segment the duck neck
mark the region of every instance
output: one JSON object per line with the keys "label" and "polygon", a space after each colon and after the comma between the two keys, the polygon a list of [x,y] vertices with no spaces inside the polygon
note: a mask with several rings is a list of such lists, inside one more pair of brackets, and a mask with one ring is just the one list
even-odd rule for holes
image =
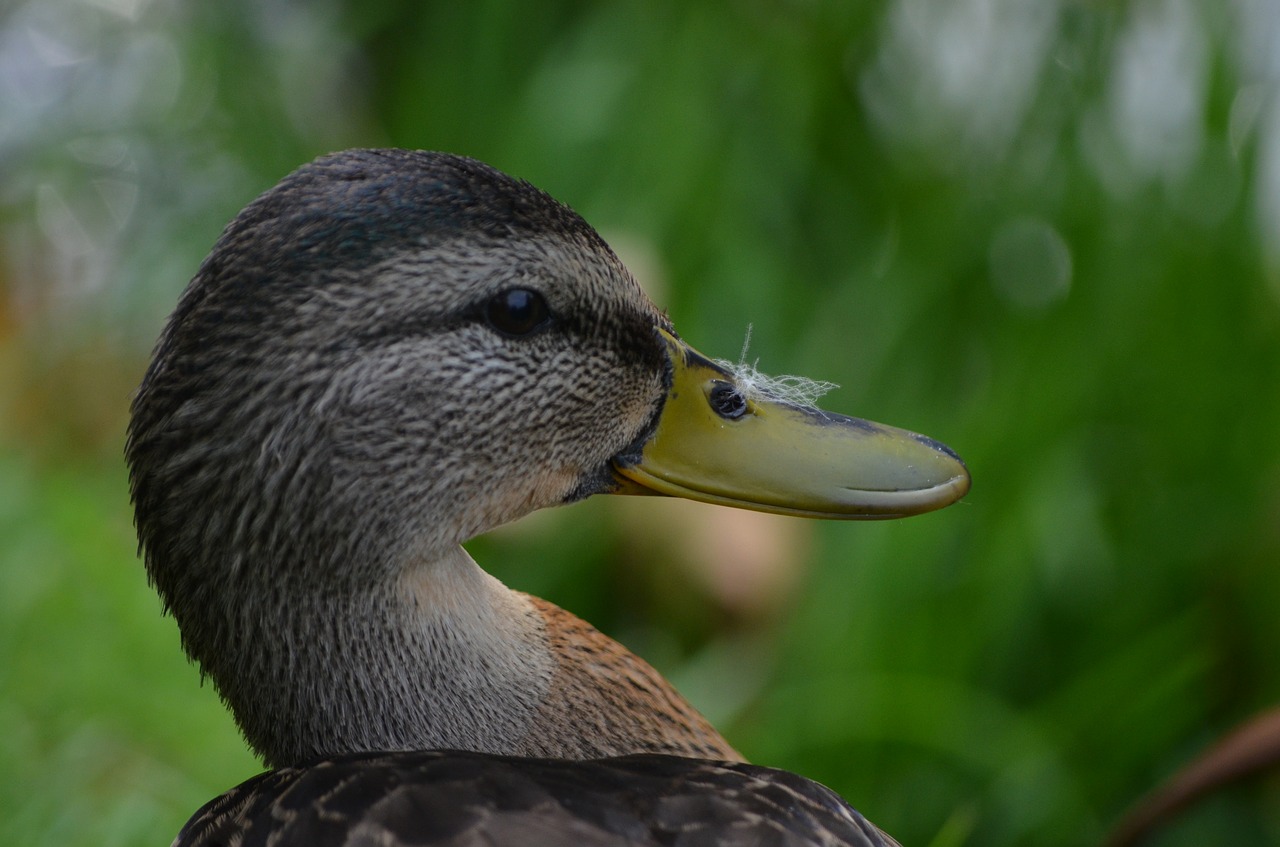
{"label": "duck neck", "polygon": [[482,570],[463,549],[457,547],[403,569],[398,578],[366,591],[326,591],[323,585],[295,589],[271,608],[260,608],[240,628],[239,662],[231,667],[204,661],[251,745],[273,766],[290,765],[323,755],[381,750],[442,749],[513,752],[528,733],[550,688],[555,663],[547,646],[543,618],[531,602]]}

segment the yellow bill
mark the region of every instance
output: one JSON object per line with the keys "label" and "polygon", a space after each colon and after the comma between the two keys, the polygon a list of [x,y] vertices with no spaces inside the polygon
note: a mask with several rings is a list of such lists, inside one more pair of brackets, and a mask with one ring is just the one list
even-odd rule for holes
{"label": "yellow bill", "polygon": [[613,460],[621,493],[654,493],[767,512],[816,518],[885,519],[916,515],[952,504],[969,492],[970,478],[965,464],[951,449],[932,439],[902,429],[755,396],[736,381],[734,375],[661,329],[671,359],[672,381],[654,433],[639,449]]}

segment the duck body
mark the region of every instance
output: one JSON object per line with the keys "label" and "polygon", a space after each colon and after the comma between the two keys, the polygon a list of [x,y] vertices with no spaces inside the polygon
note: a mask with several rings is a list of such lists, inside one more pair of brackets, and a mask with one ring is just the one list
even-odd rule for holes
{"label": "duck body", "polygon": [[[650,666],[576,617],[540,599],[512,591],[478,567],[459,543],[528,512],[602,493],[654,492],[811,516],[893,517],[945,506],[968,490],[968,474],[952,451],[923,436],[749,395],[726,369],[688,349],[590,225],[548,195],[476,161],[440,153],[359,149],[324,157],[286,177],[232,220],[187,289],[163,333],[133,405],[126,452],[138,531],[149,577],[179,626],[184,647],[225,700],[250,745],[279,773],[242,785],[187,827],[178,844],[243,843],[212,832],[266,833],[261,822],[299,808],[312,779],[340,778],[367,807],[347,806],[350,840],[265,838],[272,844],[354,844],[361,813],[370,827],[384,809],[377,785],[404,785],[411,803],[433,805],[452,760],[470,780],[490,766],[500,785],[513,774],[591,789],[593,777],[655,769],[653,779],[634,782],[633,810],[686,763],[688,785],[715,771],[768,783],[762,773],[703,761],[740,762],[739,754]],[[791,490],[833,469],[840,472],[822,492]],[[788,446],[781,464],[762,457],[777,438]],[[510,835],[519,818],[483,814]],[[582,761],[639,754],[657,756],[588,766]],[[713,462],[727,437],[744,441]],[[810,457],[795,443],[819,445]]]}
{"label": "duck body", "polygon": [[817,783],[784,771],[744,764],[655,755],[637,755],[583,761],[508,757],[456,751],[428,751],[411,753],[356,755],[265,773],[210,802],[193,817],[176,840],[178,844],[305,845],[411,844],[454,845],[496,844],[598,847],[669,844],[703,847],[722,845],[846,845],[853,847],[891,847],[896,844],[831,791]]}

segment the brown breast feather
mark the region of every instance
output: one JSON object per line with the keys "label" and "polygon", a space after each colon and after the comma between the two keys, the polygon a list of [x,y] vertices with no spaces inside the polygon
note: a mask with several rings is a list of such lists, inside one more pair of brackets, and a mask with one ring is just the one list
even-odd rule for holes
{"label": "brown breast feather", "polygon": [[745,760],[686,699],[650,665],[584,621],[549,602],[530,595],[525,595],[544,620],[546,643],[556,662],[549,692],[517,754],[521,755],[587,758],[644,753],[657,753],[740,762]]}

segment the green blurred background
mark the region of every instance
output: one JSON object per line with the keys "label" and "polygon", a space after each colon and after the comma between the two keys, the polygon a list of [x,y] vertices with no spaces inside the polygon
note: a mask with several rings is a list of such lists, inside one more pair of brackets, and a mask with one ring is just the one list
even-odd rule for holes
{"label": "green blurred background", "polygon": [[[908,845],[1093,844],[1129,803],[1239,720],[1280,701],[1280,3],[1266,1],[1085,3],[1062,0],[808,0],[422,3],[399,0],[12,0],[0,5],[0,843],[18,845],[165,845],[195,806],[258,770],[216,696],[186,661],[136,558],[121,450],[129,399],[164,317],[227,219],[286,172],[325,150],[387,144],[467,153],[530,180],[576,208],[612,242],[692,342],[706,353],[737,359],[749,322],[759,367],[839,382],[824,406],[926,432],[955,447],[972,467],[975,488],[958,507],[901,523],[839,525],[743,516],[686,503],[608,497],[540,515],[469,545],[478,559],[512,585],[550,598],[623,640],[672,677],[749,758],[821,779]],[[1161,837],[1160,845],[1280,843],[1280,779],[1269,777],[1215,795]]]}

